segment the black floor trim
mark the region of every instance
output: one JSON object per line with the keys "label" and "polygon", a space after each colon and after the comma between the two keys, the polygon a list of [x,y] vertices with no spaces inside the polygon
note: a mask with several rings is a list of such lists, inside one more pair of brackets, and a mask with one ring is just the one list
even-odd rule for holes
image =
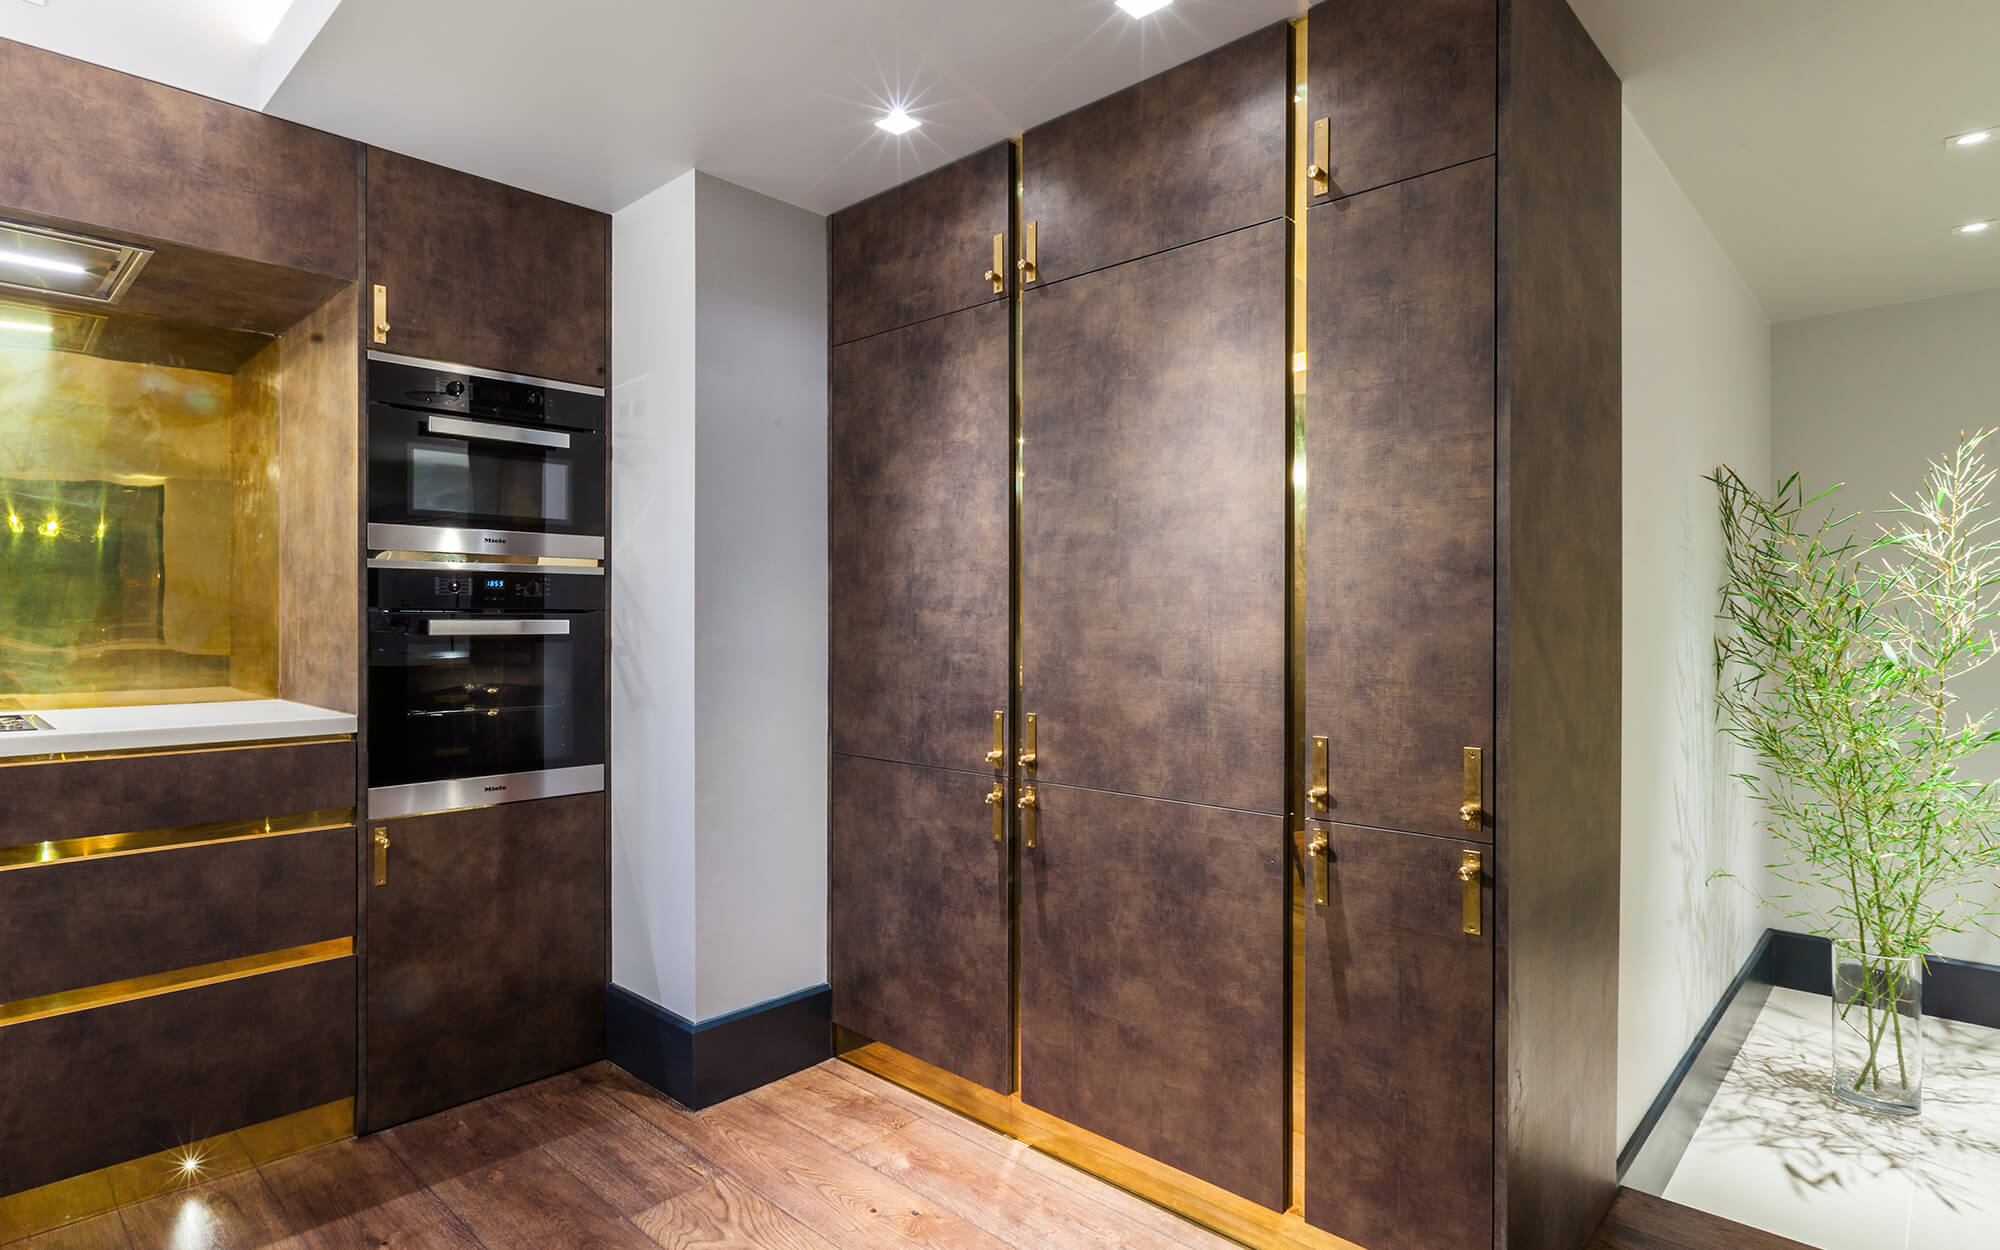
{"label": "black floor trim", "polygon": [[614,984],[606,989],[607,1055],[612,1063],[690,1108],[699,1110],[798,1072],[831,1057],[830,988],[820,986],[697,1024]]}

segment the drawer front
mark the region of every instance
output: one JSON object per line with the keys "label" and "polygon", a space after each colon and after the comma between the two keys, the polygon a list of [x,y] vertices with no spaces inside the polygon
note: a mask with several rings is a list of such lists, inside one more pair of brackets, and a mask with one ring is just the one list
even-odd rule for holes
{"label": "drawer front", "polygon": [[353,827],[345,826],[100,857],[72,859],[0,870],[0,949],[19,955],[0,962],[0,1004],[352,936],[355,931],[355,849]]}
{"label": "drawer front", "polygon": [[0,1027],[0,1194],[26,1190],[354,1095],[355,960],[342,958]]}
{"label": "drawer front", "polygon": [[0,766],[0,789],[9,799],[0,810],[0,848],[30,843],[353,808],[356,800],[356,748],[351,738],[291,744],[161,752]]}

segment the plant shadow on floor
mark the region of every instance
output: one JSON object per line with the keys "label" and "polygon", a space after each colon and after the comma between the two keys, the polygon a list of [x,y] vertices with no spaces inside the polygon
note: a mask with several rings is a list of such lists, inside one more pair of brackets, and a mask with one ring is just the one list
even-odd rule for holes
{"label": "plant shadow on floor", "polygon": [[1831,1089],[1824,1039],[1813,1045],[1797,1045],[1787,1038],[1754,1037],[1737,1059],[1697,1132],[1711,1144],[1722,1149],[1755,1148],[1776,1155],[1798,1196],[1856,1188],[1891,1176],[1911,1184],[1918,1199],[1934,1201],[1955,1212],[2000,1208],[2000,1032],[1931,1021],[1926,1024],[1930,1072],[1919,1117],[1898,1117],[1868,1112],[1837,1099]]}

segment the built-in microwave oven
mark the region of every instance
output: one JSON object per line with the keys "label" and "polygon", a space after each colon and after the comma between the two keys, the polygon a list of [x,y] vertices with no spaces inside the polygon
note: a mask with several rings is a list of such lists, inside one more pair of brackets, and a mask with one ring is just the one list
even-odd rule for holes
{"label": "built-in microwave oven", "polygon": [[368,368],[368,546],[371,551],[414,551],[477,555],[601,559],[605,556],[606,404],[604,389],[372,352]]}
{"label": "built-in microwave oven", "polygon": [[605,581],[601,567],[376,558],[368,564],[368,816],[378,819],[603,790],[605,756]]}

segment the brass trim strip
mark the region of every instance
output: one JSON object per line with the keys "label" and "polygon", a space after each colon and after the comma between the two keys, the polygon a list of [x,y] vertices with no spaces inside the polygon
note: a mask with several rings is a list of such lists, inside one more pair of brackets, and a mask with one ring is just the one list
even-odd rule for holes
{"label": "brass trim strip", "polygon": [[55,752],[38,755],[25,755],[0,758],[0,769],[32,764],[130,758],[144,756],[167,756],[214,753],[223,751],[303,746],[330,743],[353,743],[356,735],[349,734],[260,739],[169,747],[149,747],[91,752]]}
{"label": "brass trim strip", "polygon": [[[1329,856],[1308,857],[1309,833],[1304,821],[1324,813],[1329,784],[1324,739],[1315,739],[1312,762],[1315,792],[1307,792],[1305,669],[1308,497],[1307,405],[1309,376],[1308,273],[1309,182],[1304,168],[1310,136],[1310,61],[1308,53],[1309,18],[1293,21],[1293,106],[1289,129],[1290,272],[1287,293],[1290,377],[1287,446],[1289,450],[1286,612],[1286,851],[1298,870],[1286,873],[1288,1086],[1286,1107],[1289,1214],[1303,1220],[1307,1178],[1306,982],[1305,961],[1309,899],[1322,894]],[[1308,894],[1305,874],[1314,871],[1314,894]],[[1301,812],[1301,800],[1309,800],[1310,811]]]}
{"label": "brass trim strip", "polygon": [[216,823],[37,842],[0,848],[0,872],[82,859],[108,858],[197,845],[249,840],[350,827],[355,823],[355,808],[325,810],[286,817]]}
{"label": "brass trim strip", "polygon": [[263,954],[249,956],[0,1004],[0,1028],[195,988],[350,957],[354,951],[354,939],[350,936]]}
{"label": "brass trim strip", "polygon": [[1275,1212],[1022,1102],[1018,1095],[1001,1095],[887,1046],[846,1033],[844,1041],[858,1044],[840,1057],[859,1068],[977,1122],[1253,1250],[1364,1250],[1360,1246],[1307,1225],[1296,1211]]}
{"label": "brass trim strip", "polygon": [[243,1171],[354,1136],[355,1102],[350,1097],[15,1194],[0,1198],[0,1241],[31,1237],[138,1202]]}

